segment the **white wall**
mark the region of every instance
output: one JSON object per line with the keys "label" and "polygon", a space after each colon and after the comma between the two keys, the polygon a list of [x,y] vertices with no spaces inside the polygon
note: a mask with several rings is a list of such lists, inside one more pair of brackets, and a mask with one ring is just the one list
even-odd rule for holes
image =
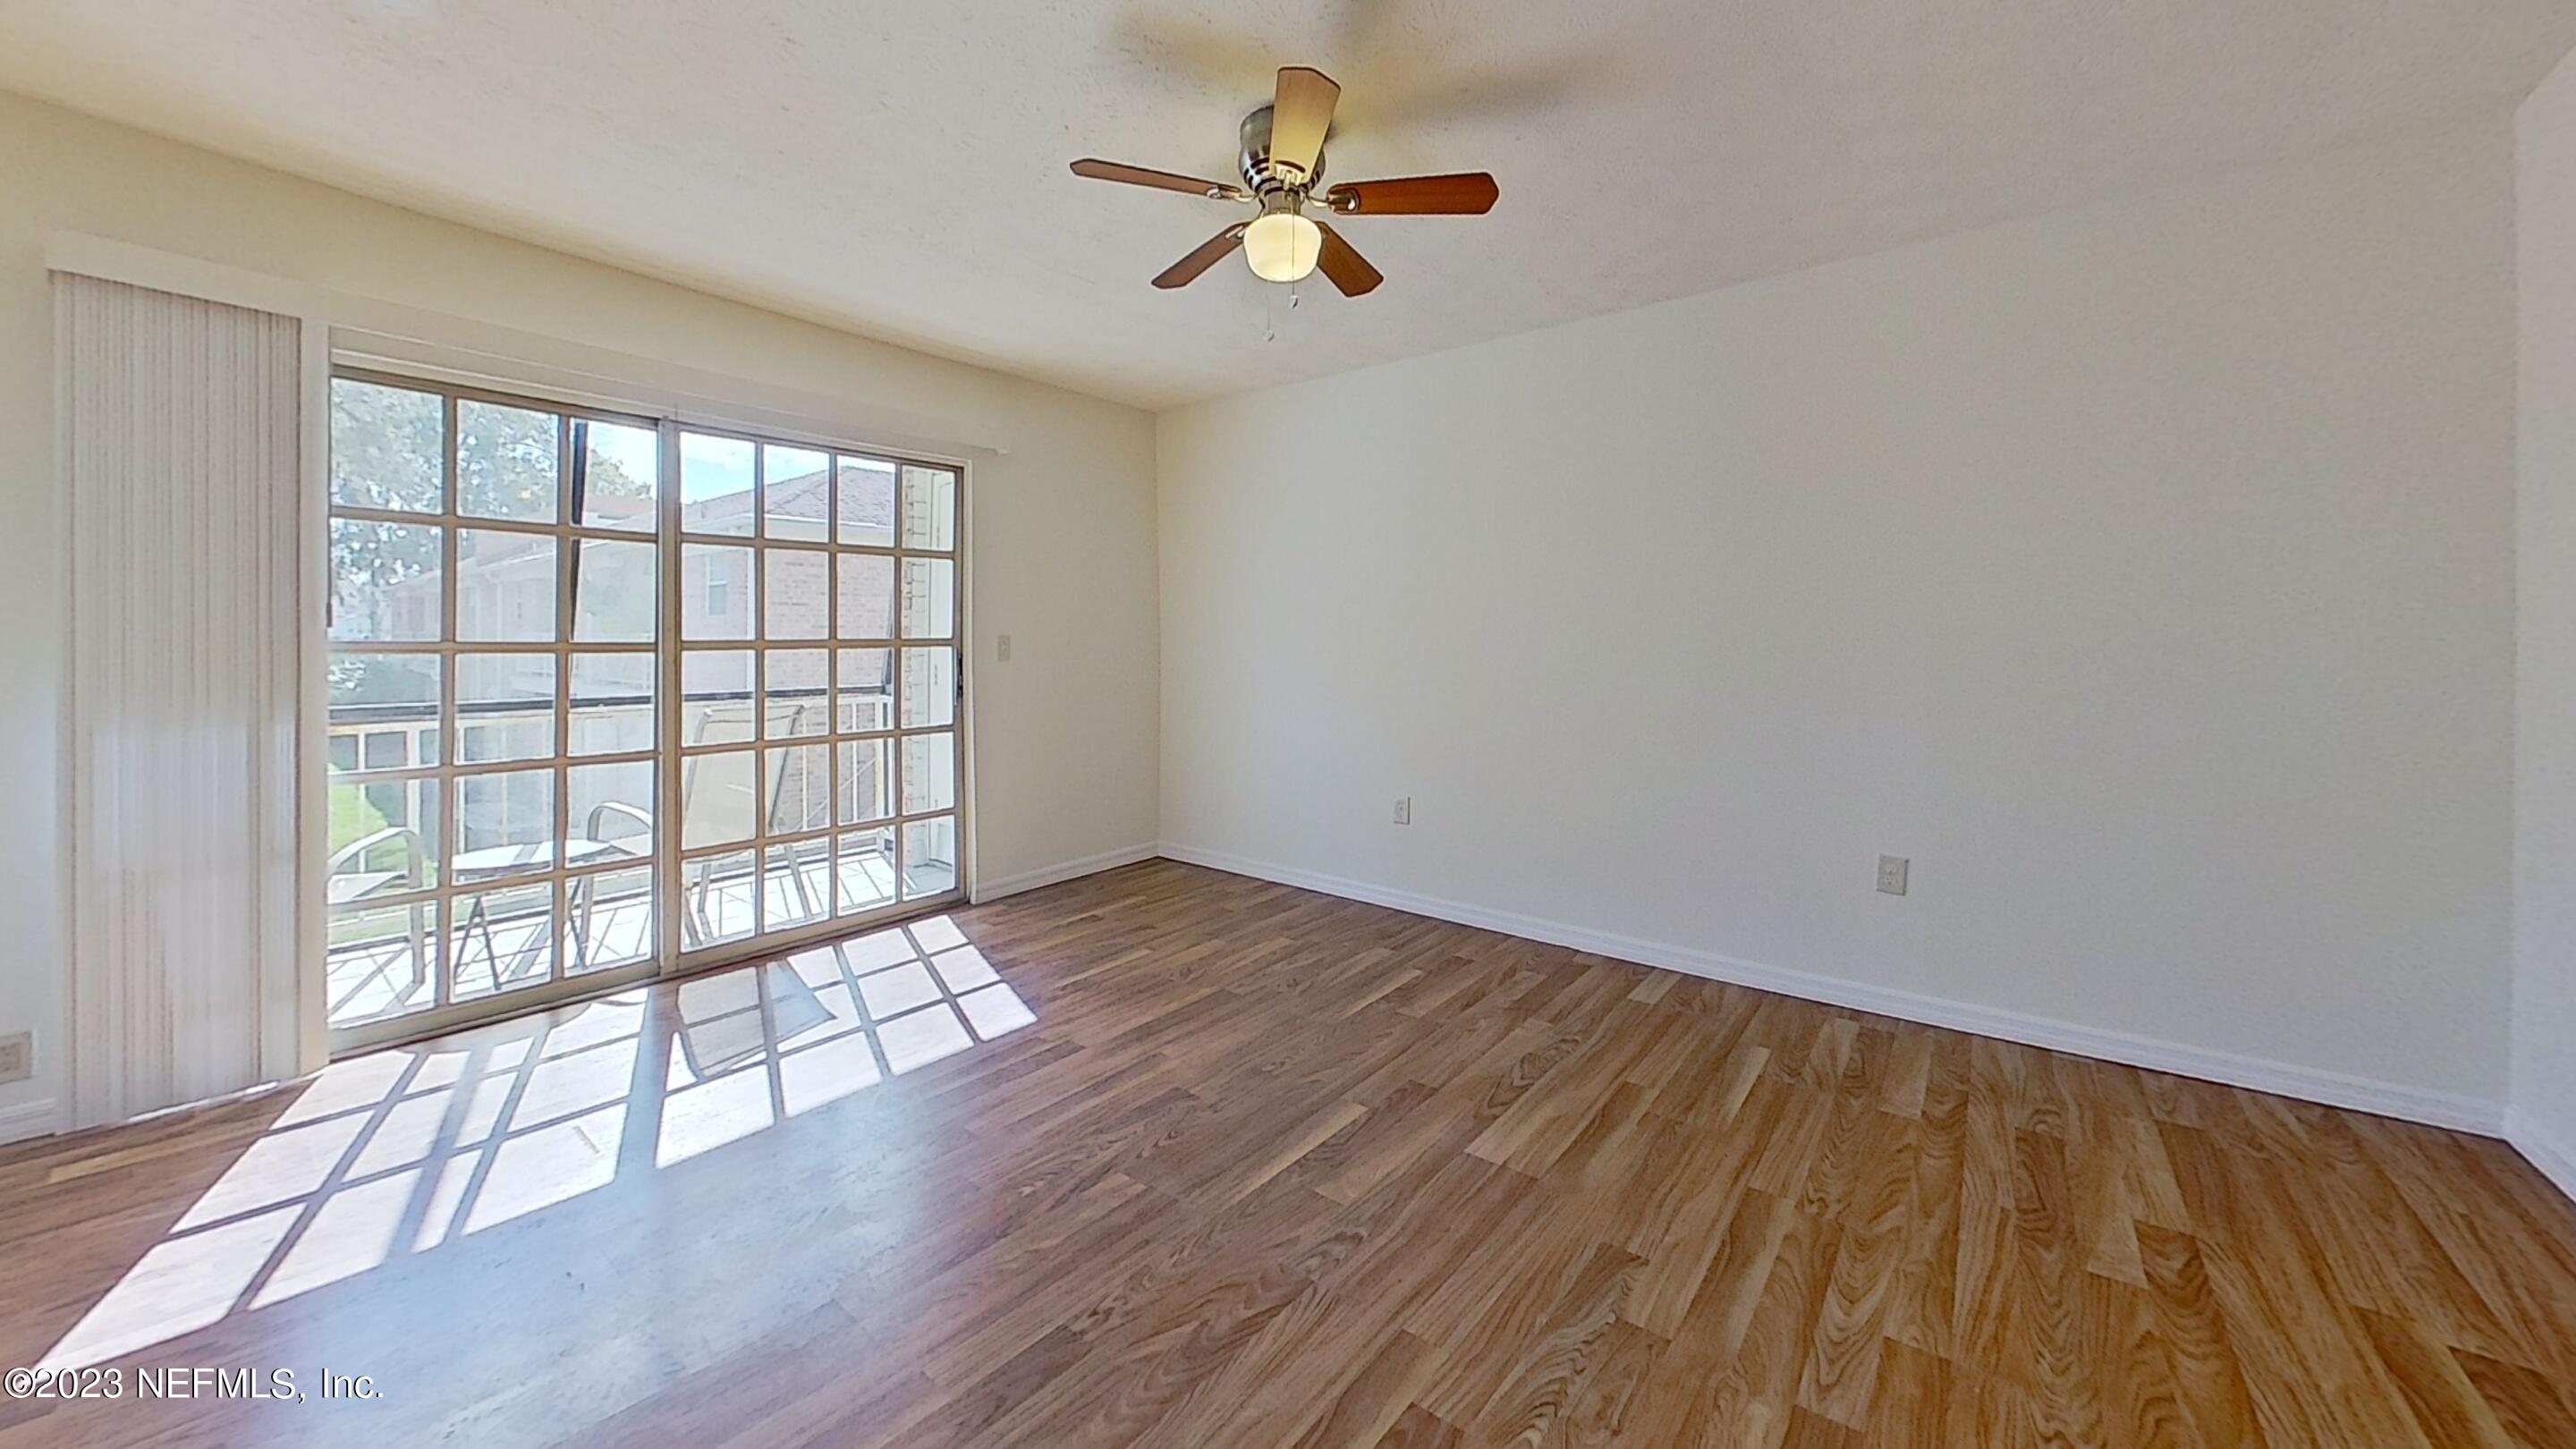
{"label": "white wall", "polygon": [[[1653,943],[1666,959],[1727,958],[1811,973],[1846,994],[1899,992],[2149,1039],[2319,1092],[2457,1120],[2491,1119],[2506,1085],[2513,566],[2512,133],[2501,116],[1977,232],[1632,312],[1167,413],[1160,419],[1164,838],[1185,853]],[[1911,896],[1872,893],[1878,852],[1913,857]],[[1415,823],[1390,825],[1391,800],[1409,793]]]}
{"label": "white wall", "polygon": [[[95,234],[353,293],[886,411],[940,419],[1007,440],[1008,454],[976,463],[973,515],[978,848],[981,877],[989,882],[1152,841],[1156,823],[1156,624],[1152,420],[1145,413],[832,331],[443,222],[31,102],[0,94],[0,619],[0,924],[0,1030],[39,1032],[37,1080],[0,1089],[0,1138],[25,1130],[33,1106],[59,1096],[63,957],[57,811],[62,630],[53,411],[53,309],[41,254],[57,230]],[[1013,662],[993,664],[991,638],[1014,635]]]}
{"label": "white wall", "polygon": [[2517,121],[2517,208],[2520,351],[2518,458],[2519,511],[2516,736],[2515,943],[2512,1136],[2524,1151],[2576,1194],[2576,57],[2569,58],[2522,104]]}

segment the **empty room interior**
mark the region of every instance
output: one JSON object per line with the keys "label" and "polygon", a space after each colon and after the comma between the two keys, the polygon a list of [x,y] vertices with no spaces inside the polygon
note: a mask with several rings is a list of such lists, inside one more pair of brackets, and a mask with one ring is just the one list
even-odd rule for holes
{"label": "empty room interior", "polygon": [[613,5],[593,0],[0,0],[0,1446],[726,1445],[728,1449],[2576,1449],[2576,4],[2569,0],[1700,3],[1636,0]]}

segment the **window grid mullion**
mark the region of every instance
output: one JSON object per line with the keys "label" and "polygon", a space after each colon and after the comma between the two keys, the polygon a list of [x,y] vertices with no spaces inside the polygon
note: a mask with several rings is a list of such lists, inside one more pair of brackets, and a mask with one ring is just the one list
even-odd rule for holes
{"label": "window grid mullion", "polygon": [[[567,533],[558,530],[556,642],[554,692],[552,839],[549,850],[556,878],[552,881],[547,944],[549,980],[562,981],[567,971],[565,947],[570,926],[570,896],[561,875],[570,862],[570,760],[572,639],[578,606],[579,543]],[[559,527],[570,520],[572,461],[569,454],[569,422],[559,413],[555,415],[557,518]]]}
{"label": "window grid mullion", "polygon": [[[462,753],[458,722],[461,668],[453,648],[442,656],[440,762],[448,771],[438,791],[441,816],[434,844],[436,878],[445,892],[438,912],[439,938],[433,957],[434,983],[432,1009],[451,1006],[454,969],[450,958],[456,935],[454,874],[452,865],[462,833],[462,793],[453,770]],[[440,640],[451,647],[458,641],[458,573],[460,562],[458,515],[458,405],[453,393],[441,393],[442,560]]]}
{"label": "window grid mullion", "polygon": [[[403,655],[436,662],[435,759],[418,757],[418,731],[388,720],[384,732],[404,735],[400,768],[330,772],[331,787],[391,786],[406,794],[405,813],[421,818],[421,792],[435,793],[430,883],[367,901],[368,908],[435,907],[438,921],[422,967],[434,974],[429,1003],[398,1016],[457,1007],[461,904],[490,893],[544,889],[550,926],[548,981],[560,985],[574,965],[564,946],[575,900],[587,881],[640,864],[626,855],[574,864],[570,771],[578,764],[651,766],[655,826],[644,863],[654,873],[655,957],[664,968],[721,943],[684,941],[682,873],[688,864],[749,852],[753,937],[816,926],[816,921],[773,922],[768,892],[771,850],[785,852],[784,866],[803,875],[799,852],[818,851],[826,879],[820,909],[827,922],[857,903],[842,881],[839,836],[885,831],[893,897],[866,919],[913,903],[911,824],[960,821],[958,798],[935,810],[907,811],[909,739],[947,734],[953,775],[963,748],[956,703],[943,724],[910,723],[925,713],[907,706],[910,650],[949,648],[952,694],[962,693],[963,638],[955,626],[962,590],[962,470],[951,464],[848,451],[828,443],[795,443],[822,456],[820,539],[778,537],[771,526],[771,438],[692,428],[751,443],[749,536],[697,534],[684,529],[679,422],[356,369],[334,369],[334,376],[435,395],[441,435],[435,510],[329,505],[335,519],[439,528],[438,638],[427,640],[331,640],[333,653]],[[688,653],[747,648],[751,654],[749,750],[753,800],[747,840],[683,854],[686,766],[741,744],[693,745],[687,740],[683,678]],[[463,508],[461,402],[469,399],[550,414],[555,444],[555,518],[549,523],[468,515]],[[462,640],[464,528],[552,540],[556,570],[551,640]],[[545,655],[553,667],[551,753],[543,760],[464,761],[461,655]],[[520,773],[549,780],[553,791],[543,867],[461,885],[452,866],[466,844],[464,787],[477,778]],[[588,526],[575,510],[575,417],[655,431],[657,520],[654,532]],[[657,682],[650,747],[583,757],[573,754],[574,660],[581,653],[651,657]],[[576,649],[584,542],[652,543],[658,626],[652,640]],[[749,550],[745,640],[687,641],[680,636],[689,545]],[[773,552],[821,555],[824,629],[817,640],[782,641],[772,636]],[[770,738],[775,659],[785,644],[821,651],[820,731]],[[891,624],[884,638],[841,638],[843,581],[852,558],[884,558],[892,565]],[[846,542],[842,467],[849,459],[879,463],[891,473],[892,512],[885,542]],[[888,718],[880,728],[844,729],[842,654],[883,650]],[[905,475],[917,466],[943,476],[955,521],[946,550],[913,546]],[[915,559],[947,562],[950,629],[934,639],[905,637]],[[855,790],[858,747],[870,745],[887,815],[843,825],[841,796]],[[797,764],[800,812],[792,824],[774,819],[789,764]],[[370,736],[361,720],[352,734],[362,766]],[[822,751],[823,766],[809,770],[798,749]]]}
{"label": "window grid mullion", "polygon": [[841,547],[840,506],[841,454],[829,450],[824,453],[823,537],[826,553],[824,616],[824,753],[826,761],[823,850],[825,881],[824,913],[827,920],[839,919],[843,886],[840,865],[839,809],[842,796],[843,750],[834,736],[840,725],[840,647],[838,639],[840,584],[845,555]]}
{"label": "window grid mullion", "polygon": [[767,449],[752,439],[751,568],[753,584],[747,603],[747,629],[754,649],[754,699],[751,735],[753,746],[752,920],[754,940],[768,933],[767,910],[768,818],[775,801],[769,778],[768,727],[769,642],[767,624],[770,603],[767,558],[766,498],[763,483]]}
{"label": "window grid mullion", "polygon": [[661,760],[656,770],[654,850],[656,970],[668,970],[687,947],[680,851],[685,829],[683,764],[679,752],[685,729],[681,627],[685,577],[677,423],[665,419],[656,425],[658,618],[656,676],[660,683],[655,714],[655,744]]}

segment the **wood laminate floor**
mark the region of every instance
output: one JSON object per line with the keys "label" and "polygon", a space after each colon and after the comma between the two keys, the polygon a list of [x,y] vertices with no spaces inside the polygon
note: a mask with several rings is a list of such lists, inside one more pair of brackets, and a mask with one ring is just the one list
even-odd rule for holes
{"label": "wood laminate floor", "polygon": [[[0,1402],[0,1445],[389,1445],[1270,1446],[2436,1446],[2576,1447],[2576,1212],[2501,1144],[1742,990],[1177,864],[1153,862],[798,956],[338,1064],[314,1083],[145,1125],[0,1153],[0,1365],[102,1366],[123,1376],[117,1400]],[[288,1370],[305,1400],[243,1398],[141,1399],[145,1371]],[[324,1374],[367,1377],[373,1398],[324,1398]]]}

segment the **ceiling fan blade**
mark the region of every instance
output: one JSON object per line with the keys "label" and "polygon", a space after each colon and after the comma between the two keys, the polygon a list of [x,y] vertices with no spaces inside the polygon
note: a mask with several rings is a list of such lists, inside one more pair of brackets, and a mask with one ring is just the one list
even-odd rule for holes
{"label": "ceiling fan blade", "polygon": [[1382,283],[1384,277],[1354,249],[1331,226],[1316,221],[1321,237],[1318,267],[1344,295],[1354,297],[1370,292]]}
{"label": "ceiling fan blade", "polygon": [[1273,163],[1292,166],[1305,177],[1312,177],[1332,119],[1341,87],[1318,70],[1306,67],[1284,67],[1278,73],[1271,121],[1270,154]]}
{"label": "ceiling fan blade", "polygon": [[1499,196],[1497,184],[1489,173],[1479,172],[1384,179],[1335,185],[1325,193],[1325,202],[1338,214],[1482,214],[1490,210]]}
{"label": "ceiling fan blade", "polygon": [[1161,289],[1174,289],[1187,285],[1241,245],[1248,222],[1239,222],[1223,230],[1198,247],[1153,279],[1152,285]]}
{"label": "ceiling fan blade", "polygon": [[1071,162],[1072,173],[1082,177],[1198,195],[1209,198],[1242,201],[1250,199],[1250,194],[1238,185],[1190,177],[1163,171],[1093,158],[1087,158]]}

